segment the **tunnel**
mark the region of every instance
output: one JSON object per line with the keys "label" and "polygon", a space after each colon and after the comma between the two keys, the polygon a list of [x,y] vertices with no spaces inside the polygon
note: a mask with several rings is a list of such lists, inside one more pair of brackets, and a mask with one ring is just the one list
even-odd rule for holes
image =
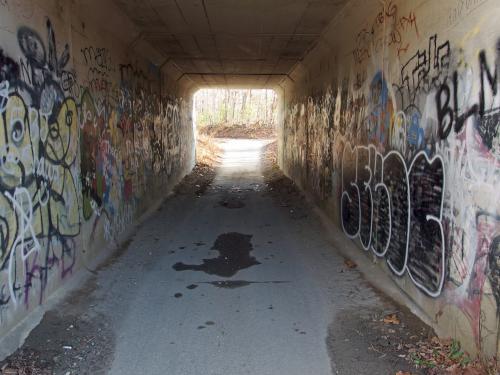
{"label": "tunnel", "polygon": [[[500,350],[500,7],[499,0],[225,0],[0,0],[0,374],[315,374],[498,374]],[[269,90],[277,97],[273,112],[275,139],[218,139],[218,165],[211,169],[199,163],[195,94],[203,90]]]}

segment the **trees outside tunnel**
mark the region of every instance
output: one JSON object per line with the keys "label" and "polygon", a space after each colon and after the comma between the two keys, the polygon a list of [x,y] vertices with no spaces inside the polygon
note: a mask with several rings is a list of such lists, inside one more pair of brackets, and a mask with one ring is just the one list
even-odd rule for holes
{"label": "trees outside tunnel", "polygon": [[213,135],[221,135],[225,134],[229,136],[233,135],[238,131],[243,132],[241,136],[247,135],[253,137],[254,133],[261,133],[272,134],[277,124],[278,118],[278,99],[276,94],[273,90],[265,89],[202,89],[197,92],[194,97],[194,101],[195,123],[201,133],[207,133]]}

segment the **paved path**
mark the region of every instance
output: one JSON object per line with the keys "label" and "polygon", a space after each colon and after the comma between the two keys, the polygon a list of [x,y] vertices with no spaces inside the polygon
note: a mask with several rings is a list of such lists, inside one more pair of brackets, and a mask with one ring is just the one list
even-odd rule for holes
{"label": "paved path", "polygon": [[[185,375],[216,374],[224,375],[253,374],[321,375],[331,373],[331,365],[325,341],[335,310],[375,302],[376,298],[368,289],[352,298],[350,291],[358,288],[360,282],[358,273],[339,273],[343,266],[343,259],[332,250],[318,222],[310,217],[296,218],[265,193],[260,165],[260,152],[266,142],[238,140],[222,144],[224,156],[212,189],[198,199],[182,195],[168,201],[163,210],[150,219],[136,235],[127,252],[115,265],[101,275],[104,283],[115,283],[107,289],[109,294],[104,307],[106,315],[116,309],[119,313],[115,323],[116,345],[111,374],[181,374]],[[251,251],[241,256],[256,259],[247,263],[252,264],[230,276],[231,268],[209,263],[203,272],[192,265],[203,265],[203,259],[217,258],[220,253],[211,249],[218,238],[221,246],[252,247]],[[235,270],[248,264],[238,265],[238,260],[232,258]],[[175,264],[184,270],[173,270]],[[152,259],[144,265],[144,257]],[[222,275],[216,275],[219,266]]]}
{"label": "paved path", "polygon": [[[369,324],[374,321],[372,312],[387,309],[387,304],[362,280],[358,270],[349,270],[325,234],[325,230],[307,207],[287,206],[268,193],[263,182],[260,158],[265,141],[238,140],[222,142],[224,153],[222,164],[211,187],[200,198],[192,193],[173,196],[138,230],[124,251],[100,270],[82,290],[71,296],[48,314],[27,340],[24,349],[37,351],[45,360],[55,362],[56,374],[239,375],[395,374],[395,364],[386,360],[390,357],[368,349],[370,339],[376,344],[383,334],[375,332],[369,337]],[[69,344],[72,349],[59,352]]]}

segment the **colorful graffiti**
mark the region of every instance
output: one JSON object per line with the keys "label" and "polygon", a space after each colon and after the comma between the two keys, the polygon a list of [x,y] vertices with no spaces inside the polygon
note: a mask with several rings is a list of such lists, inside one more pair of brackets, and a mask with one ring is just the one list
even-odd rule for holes
{"label": "colorful graffiti", "polygon": [[140,212],[141,198],[156,184],[165,184],[184,168],[190,159],[190,149],[180,145],[191,141],[191,127],[182,125],[188,107],[180,100],[162,97],[153,89],[152,79],[138,67],[129,64],[115,65],[108,49],[89,46],[81,50],[81,64],[87,72],[80,81],[70,65],[70,46],[64,43],[61,53],[57,50],[56,34],[51,21],[47,19],[43,38],[35,29],[23,26],[17,30],[18,58],[0,48],[0,312],[24,306],[28,308],[44,301],[46,289],[75,271],[80,253],[95,241],[98,227],[105,240],[113,242],[130,224]]}
{"label": "colorful graffiti", "polygon": [[[472,55],[464,45],[454,46],[453,42],[434,32],[420,42],[416,27],[417,14],[411,12],[409,31],[414,30],[415,36],[403,44],[384,50],[382,44],[390,47],[391,36],[399,29],[393,25],[397,17],[397,6],[392,1],[378,17],[360,45],[360,34],[354,37],[354,42],[345,44],[345,52],[355,45],[356,49],[344,63],[352,67],[347,73],[343,70],[332,85],[324,88],[324,95],[311,97],[296,96],[289,105],[283,128],[282,168],[303,187],[313,192],[318,201],[334,200],[340,228],[363,249],[384,260],[388,269],[403,288],[410,290],[420,300],[424,296],[430,297],[437,321],[448,306],[459,309],[469,323],[476,347],[481,351],[484,340],[494,340],[491,333],[498,329],[499,299],[500,176],[500,41],[486,46]],[[491,314],[485,306],[497,306]],[[412,52],[412,42],[421,47]],[[322,185],[317,182],[326,180],[331,183]],[[412,283],[417,289],[408,288]]]}
{"label": "colorful graffiti", "polygon": [[39,284],[38,301],[43,301],[43,293],[51,271],[58,268],[61,278],[73,270],[76,254],[76,238],[80,232],[79,197],[76,179],[78,175],[77,152],[79,146],[77,110],[77,103],[71,98],[65,97],[64,92],[69,75],[64,69],[68,62],[69,54],[67,47],[60,56],[56,50],[54,33],[50,21],[46,21],[47,45],[35,31],[26,27],[20,28],[18,32],[19,47],[22,53],[19,66],[15,64],[13,59],[2,57],[2,86],[0,113],[0,130],[2,142],[0,149],[0,168],[2,240],[1,303],[17,305],[22,301],[28,305],[30,289]]}

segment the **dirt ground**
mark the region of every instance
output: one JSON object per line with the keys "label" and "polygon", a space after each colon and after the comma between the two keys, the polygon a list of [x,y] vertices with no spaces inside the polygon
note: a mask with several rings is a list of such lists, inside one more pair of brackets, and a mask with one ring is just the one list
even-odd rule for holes
{"label": "dirt ground", "polygon": [[215,178],[215,169],[220,163],[220,149],[219,147],[213,138],[202,135],[198,137],[198,141],[196,147],[196,163],[194,168],[191,173],[184,178],[174,189],[175,194],[194,194],[198,197],[204,194],[207,189]]}
{"label": "dirt ground", "polygon": [[47,312],[38,326],[30,333],[23,346],[10,356],[0,363],[1,374],[10,375],[44,375],[59,374],[63,375],[78,374],[105,374],[112,360],[112,354],[115,337],[107,321],[100,315],[91,309],[85,307],[97,302],[92,298],[92,293],[95,288],[95,278],[91,278],[83,288],[73,293],[55,308]]}

